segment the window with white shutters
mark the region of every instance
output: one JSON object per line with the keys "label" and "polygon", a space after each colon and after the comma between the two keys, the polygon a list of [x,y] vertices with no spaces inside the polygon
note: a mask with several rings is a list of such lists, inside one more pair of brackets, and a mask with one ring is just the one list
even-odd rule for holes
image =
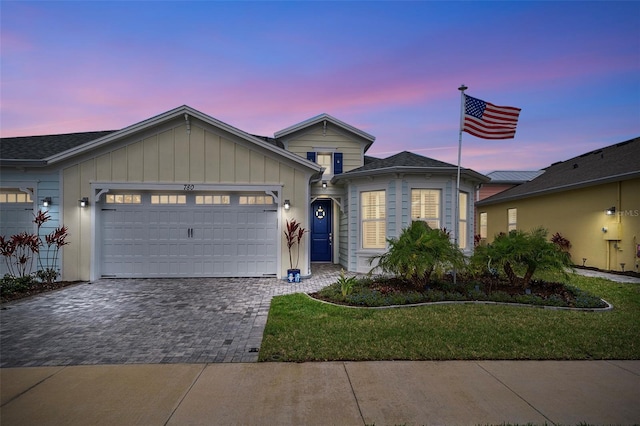
{"label": "window with white shutters", "polygon": [[384,249],[386,245],[386,203],[385,190],[380,191],[369,191],[361,193],[361,201],[362,241],[362,248],[367,249]]}
{"label": "window with white shutters", "polygon": [[517,229],[517,209],[515,208],[510,208],[512,209],[507,209],[508,221],[508,225],[507,229],[509,233],[511,231]]}
{"label": "window with white shutters", "polygon": [[480,236],[483,240],[487,238],[487,222],[488,218],[486,212],[481,212],[480,215]]}
{"label": "window with white shutters", "polygon": [[332,154],[328,154],[318,153],[317,156],[317,164],[325,168],[324,173],[325,176],[329,176],[334,174],[333,173],[332,169],[333,161]]}
{"label": "window with white shutters", "polygon": [[441,191],[437,189],[412,189],[411,194],[411,217],[413,221],[418,220],[425,221],[431,228],[436,229],[440,228],[440,217]]}
{"label": "window with white shutters", "polygon": [[467,248],[467,244],[468,238],[467,239],[468,221],[468,194],[464,192],[459,192],[459,209],[458,242],[459,248],[463,249]]}

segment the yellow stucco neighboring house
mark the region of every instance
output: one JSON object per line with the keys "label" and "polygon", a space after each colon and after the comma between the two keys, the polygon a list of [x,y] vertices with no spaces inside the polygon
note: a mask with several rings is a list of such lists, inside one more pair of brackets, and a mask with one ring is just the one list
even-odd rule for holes
{"label": "yellow stucco neighboring house", "polygon": [[616,271],[639,271],[640,265],[640,138],[636,138],[589,152],[568,160],[552,164],[537,178],[476,203],[480,237],[490,243],[497,234],[515,229],[527,231],[539,226],[547,227],[550,237],[557,232],[570,241],[572,261],[576,265]]}

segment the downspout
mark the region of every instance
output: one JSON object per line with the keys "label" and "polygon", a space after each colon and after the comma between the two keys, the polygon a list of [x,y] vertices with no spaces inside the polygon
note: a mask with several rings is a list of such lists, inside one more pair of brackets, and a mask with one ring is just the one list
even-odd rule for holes
{"label": "downspout", "polygon": [[[616,223],[617,239],[614,245],[616,252],[620,251],[620,244],[622,237],[622,214],[621,207],[622,203],[621,196],[622,196],[621,181],[618,181],[617,183],[618,195],[617,193],[616,212]],[[616,259],[619,263],[620,260],[617,255],[619,253],[616,253]]]}

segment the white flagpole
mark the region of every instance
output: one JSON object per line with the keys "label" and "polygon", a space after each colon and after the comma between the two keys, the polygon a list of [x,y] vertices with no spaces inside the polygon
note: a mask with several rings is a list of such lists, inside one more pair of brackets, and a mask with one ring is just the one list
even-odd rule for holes
{"label": "white flagpole", "polygon": [[[459,231],[459,202],[460,186],[461,164],[461,156],[462,138],[464,119],[465,95],[464,91],[469,88],[463,84],[457,89],[461,91],[461,111],[460,116],[459,137],[458,156],[457,171],[456,190],[453,196],[454,202],[454,216],[453,220],[454,228],[454,242],[458,247]],[[454,285],[456,282],[456,271],[454,267],[453,279]]]}

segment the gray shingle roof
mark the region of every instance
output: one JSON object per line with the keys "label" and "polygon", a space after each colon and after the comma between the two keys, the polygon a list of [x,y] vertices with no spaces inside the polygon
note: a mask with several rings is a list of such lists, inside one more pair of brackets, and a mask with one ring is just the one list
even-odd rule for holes
{"label": "gray shingle roof", "polygon": [[355,172],[402,167],[433,168],[457,168],[457,166],[451,164],[406,151],[402,152],[384,159],[376,159],[367,163],[363,166],[348,172],[350,173]]}
{"label": "gray shingle roof", "polygon": [[543,174],[534,179],[495,195],[477,203],[479,205],[486,205],[511,200],[523,198],[582,187],[640,177],[640,137],[592,151],[562,162],[555,163],[545,169]]}
{"label": "gray shingle roof", "polygon": [[0,159],[5,160],[41,160],[83,144],[100,138],[114,132],[115,131],[99,131],[95,132],[90,132],[50,135],[18,137],[0,138]]}
{"label": "gray shingle roof", "polygon": [[378,161],[380,159],[375,157],[365,155],[364,158],[364,164],[366,165],[374,161]]}
{"label": "gray shingle roof", "polygon": [[[337,181],[354,177],[388,173],[436,173],[440,172],[445,173],[455,173],[458,166],[406,151],[399,153],[384,159],[380,159],[369,157],[365,158],[365,164],[358,168],[342,174],[334,176],[333,180]],[[489,182],[487,177],[470,169],[461,168],[461,173],[481,182]]]}

